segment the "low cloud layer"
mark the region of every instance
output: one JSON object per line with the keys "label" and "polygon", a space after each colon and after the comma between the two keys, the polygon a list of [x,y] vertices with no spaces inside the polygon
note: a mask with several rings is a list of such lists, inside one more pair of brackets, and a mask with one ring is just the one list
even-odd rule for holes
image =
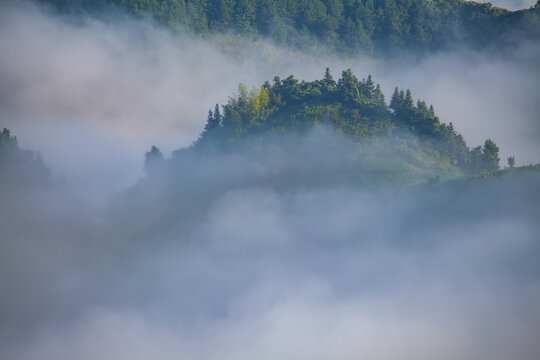
{"label": "low cloud layer", "polygon": [[[25,294],[24,298],[3,297],[2,308],[11,310],[2,320],[2,356],[11,359],[93,359],[144,358],[227,359],[278,358],[356,359],[360,357],[422,359],[537,359],[540,349],[536,337],[540,322],[540,287],[538,276],[538,205],[526,199],[535,185],[521,181],[522,189],[495,182],[483,196],[477,187],[461,189],[459,198],[446,186],[433,191],[375,193],[343,187],[282,193],[270,189],[244,188],[230,191],[215,199],[196,221],[171,230],[141,236],[142,242],[129,242],[125,222],[112,238],[97,227],[74,227],[72,222],[49,223],[56,237],[31,235],[9,226],[4,229],[17,250],[4,248],[3,254],[27,260],[33,256],[24,250],[35,246],[57,250],[42,251],[34,261],[13,262],[1,285],[15,296]],[[447,198],[458,199],[447,209],[441,207]],[[512,199],[520,204],[501,208]],[[463,213],[453,213],[452,207],[461,207]],[[39,226],[34,218],[29,224]]]}

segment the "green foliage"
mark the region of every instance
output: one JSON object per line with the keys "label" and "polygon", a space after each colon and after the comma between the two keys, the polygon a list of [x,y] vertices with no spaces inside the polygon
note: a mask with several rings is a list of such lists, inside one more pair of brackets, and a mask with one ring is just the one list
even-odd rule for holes
{"label": "green foliage", "polygon": [[2,132],[0,134],[0,149],[2,149],[2,151],[10,151],[18,148],[18,142],[16,136],[12,136],[10,130],[6,128],[4,128]]}
{"label": "green foliage", "polygon": [[482,153],[484,158],[484,168],[489,171],[499,170],[499,163],[500,159],[498,155],[499,149],[497,145],[490,139],[487,139],[482,149]]}
{"label": "green foliage", "polygon": [[513,156],[507,158],[508,167],[510,168],[514,168],[515,164],[515,157]]}
{"label": "green foliage", "polygon": [[[462,136],[454,130],[452,123],[443,124],[435,114],[433,107],[419,100],[415,104],[410,91],[395,89],[389,107],[386,103],[379,85],[375,83],[370,75],[365,79],[359,80],[350,69],[343,71],[340,79],[336,83],[328,67],[322,80],[316,80],[311,82],[299,81],[292,75],[283,80],[275,76],[273,86],[266,82],[259,88],[254,87],[249,93],[245,85],[240,83],[237,96],[231,98],[227,104],[223,106],[223,116],[216,105],[214,112],[210,111],[205,129],[195,144],[195,148],[203,148],[209,143],[221,149],[230,148],[242,140],[248,138],[256,138],[268,133],[301,133],[320,125],[327,125],[356,142],[364,141],[371,137],[401,138],[399,151],[407,162],[421,168],[433,166],[433,159],[447,170],[455,166],[468,173],[477,173],[483,171],[493,171],[498,169],[498,146],[492,141],[487,139],[483,147],[477,147],[469,150]],[[414,135],[415,139],[411,141],[408,134]]]}
{"label": "green foliage", "polygon": [[320,45],[348,54],[359,52],[368,53],[374,52],[387,54],[395,50],[406,49],[418,52],[442,49],[458,42],[476,47],[495,45],[507,38],[506,33],[511,30],[519,31],[521,36],[538,40],[540,32],[540,7],[512,12],[484,3],[469,2],[460,0],[263,0],[75,0],[40,0],[63,10],[83,8],[84,12],[101,9],[105,6],[117,6],[136,16],[150,15],[158,22],[169,26],[180,25],[199,33],[218,32],[227,32],[270,37],[279,42],[298,47],[305,47],[311,44]]}
{"label": "green foliage", "polygon": [[470,160],[468,164],[468,168],[469,172],[474,173],[482,172],[483,171],[487,172],[491,172],[495,171],[499,169],[499,159],[498,155],[499,149],[497,145],[490,139],[485,140],[484,147],[478,146],[474,148],[470,151]]}
{"label": "green foliage", "polygon": [[428,183],[433,185],[441,183],[443,178],[441,174],[437,174],[430,178],[429,179]]}

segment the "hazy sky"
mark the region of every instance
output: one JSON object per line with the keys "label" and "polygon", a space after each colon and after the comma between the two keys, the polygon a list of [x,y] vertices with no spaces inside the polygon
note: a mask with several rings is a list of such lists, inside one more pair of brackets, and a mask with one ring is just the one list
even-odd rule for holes
{"label": "hazy sky", "polygon": [[494,5],[495,6],[506,8],[510,10],[515,10],[526,9],[536,4],[537,0],[494,0],[490,1],[478,1],[481,2],[488,2]]}

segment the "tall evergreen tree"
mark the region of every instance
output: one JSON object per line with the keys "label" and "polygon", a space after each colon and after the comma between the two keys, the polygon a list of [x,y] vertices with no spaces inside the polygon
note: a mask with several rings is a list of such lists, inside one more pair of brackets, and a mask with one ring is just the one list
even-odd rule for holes
{"label": "tall evergreen tree", "polygon": [[394,113],[398,112],[401,108],[401,100],[399,91],[398,87],[395,87],[390,103],[389,108],[394,111]]}
{"label": "tall evergreen tree", "polygon": [[360,99],[360,95],[358,87],[358,80],[354,74],[353,74],[351,69],[348,69],[342,72],[342,76],[339,80],[337,86],[342,98],[346,102],[358,102]]}
{"label": "tall evergreen tree", "polygon": [[323,81],[325,88],[326,91],[332,91],[336,86],[337,85],[333,77],[329,68],[327,66],[324,76]]}

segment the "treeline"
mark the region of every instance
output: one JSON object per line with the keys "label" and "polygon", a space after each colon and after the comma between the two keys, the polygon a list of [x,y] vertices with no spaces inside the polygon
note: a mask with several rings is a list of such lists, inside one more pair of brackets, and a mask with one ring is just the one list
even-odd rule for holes
{"label": "treeline", "polygon": [[489,3],[479,3],[460,0],[74,0],[39,0],[63,10],[79,9],[84,11],[101,10],[108,6],[119,7],[136,16],[152,16],[157,22],[171,26],[181,26],[201,34],[226,33],[270,37],[277,42],[302,48],[311,46],[322,45],[340,53],[383,53],[405,49],[415,51],[434,50],[444,48],[458,41],[462,44],[476,46],[490,46],[504,40],[508,31],[518,31],[520,36],[538,39],[540,32],[540,1],[534,8],[513,12],[493,6]]}
{"label": "treeline", "polygon": [[291,76],[283,80],[276,76],[271,84],[267,81],[259,88],[253,87],[249,92],[243,84],[239,85],[237,97],[230,98],[228,103],[220,108],[217,104],[209,113],[206,125],[200,137],[194,144],[195,149],[209,146],[226,149],[243,139],[269,133],[297,133],[310,129],[314,126],[327,124],[356,141],[361,141],[370,137],[405,136],[412,134],[420,139],[424,148],[428,148],[434,155],[448,161],[465,172],[472,174],[484,171],[493,171],[499,168],[498,146],[491,140],[487,139],[484,145],[469,149],[463,138],[453,127],[452,123],[446,124],[441,122],[435,114],[433,107],[420,100],[414,102],[410,90],[400,90],[396,88],[388,107],[379,84],[375,84],[371,76],[360,80],[350,70],[342,71],[341,78],[336,82],[328,68],[323,78],[312,82],[300,81]]}

